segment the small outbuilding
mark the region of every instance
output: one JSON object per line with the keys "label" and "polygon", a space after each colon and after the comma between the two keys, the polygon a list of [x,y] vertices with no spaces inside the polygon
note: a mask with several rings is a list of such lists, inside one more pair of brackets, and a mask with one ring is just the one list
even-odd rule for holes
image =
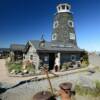
{"label": "small outbuilding", "polygon": [[11,44],[10,47],[10,53],[13,57],[14,55],[14,61],[19,60],[23,60],[23,56],[25,45],[21,44]]}

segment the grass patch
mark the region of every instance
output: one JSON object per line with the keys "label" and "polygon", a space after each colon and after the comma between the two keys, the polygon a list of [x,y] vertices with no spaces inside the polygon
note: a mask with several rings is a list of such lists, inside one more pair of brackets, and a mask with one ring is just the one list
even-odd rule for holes
{"label": "grass patch", "polygon": [[9,72],[12,72],[10,71],[15,70],[16,75],[17,73],[21,72],[22,64],[22,62],[17,62],[19,63],[13,62],[7,62],[6,64]]}
{"label": "grass patch", "polygon": [[80,95],[87,96],[85,95],[90,95],[94,97],[100,96],[100,81],[96,81],[95,84],[96,84],[96,88],[94,89],[82,87],[81,85],[76,85],[75,88],[76,93],[78,93]]}
{"label": "grass patch", "polygon": [[23,64],[22,61],[18,61],[16,62],[6,62],[6,65],[9,72],[10,73],[14,70],[15,75],[16,74],[20,73],[24,74],[24,72],[22,71],[27,70],[27,72],[25,73],[30,74],[35,74],[35,64],[34,67],[32,63],[28,63],[26,64],[26,68],[24,70],[22,66],[24,65]]}

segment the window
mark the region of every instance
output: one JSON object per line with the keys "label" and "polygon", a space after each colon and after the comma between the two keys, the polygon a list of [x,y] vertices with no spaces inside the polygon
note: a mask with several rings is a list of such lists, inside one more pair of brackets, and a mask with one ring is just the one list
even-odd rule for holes
{"label": "window", "polygon": [[33,60],[33,55],[30,55],[30,60]]}
{"label": "window", "polygon": [[58,21],[54,21],[53,28],[57,28],[58,26]]}
{"label": "window", "polygon": [[76,61],[76,55],[71,55],[71,61]]}
{"label": "window", "polygon": [[67,6],[67,10],[69,10],[69,6]]}
{"label": "window", "polygon": [[65,5],[62,5],[62,9],[64,10],[65,9]]}
{"label": "window", "polygon": [[41,41],[39,45],[41,47],[45,47],[45,41]]}
{"label": "window", "polygon": [[44,61],[48,61],[48,56],[45,56],[44,59]]}
{"label": "window", "polygon": [[52,40],[56,40],[57,38],[57,36],[55,32],[52,36]]}
{"label": "window", "polygon": [[25,59],[25,56],[23,56],[23,59]]}
{"label": "window", "polygon": [[75,40],[75,33],[70,33],[69,36],[70,34],[70,39],[73,40]]}
{"label": "window", "polygon": [[74,27],[74,24],[72,20],[69,20],[68,23],[69,28],[70,27]]}
{"label": "window", "polygon": [[60,10],[60,6],[58,9]]}

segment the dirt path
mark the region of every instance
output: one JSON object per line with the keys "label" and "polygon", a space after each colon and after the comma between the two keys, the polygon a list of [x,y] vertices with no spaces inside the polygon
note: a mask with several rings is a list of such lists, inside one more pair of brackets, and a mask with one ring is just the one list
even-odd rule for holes
{"label": "dirt path", "polygon": [[33,77],[9,77],[7,69],[5,63],[5,59],[0,59],[0,82],[6,82],[11,84],[15,84],[22,80],[24,80],[32,78]]}
{"label": "dirt path", "polygon": [[0,81],[2,81],[8,79],[8,74],[5,64],[5,60],[4,59],[0,59]]}
{"label": "dirt path", "polygon": [[[35,77],[42,78],[47,76],[45,75],[34,76],[26,77],[10,77],[8,74],[7,69],[5,64],[5,60],[4,59],[0,59],[0,72],[1,70],[0,75],[0,82],[6,82],[11,84],[15,84],[23,80],[31,79],[31,78]],[[62,75],[76,73],[82,71],[87,70],[87,68],[83,69],[78,69],[69,71],[61,72],[56,72],[57,75]],[[53,76],[55,75],[49,74],[49,76]]]}

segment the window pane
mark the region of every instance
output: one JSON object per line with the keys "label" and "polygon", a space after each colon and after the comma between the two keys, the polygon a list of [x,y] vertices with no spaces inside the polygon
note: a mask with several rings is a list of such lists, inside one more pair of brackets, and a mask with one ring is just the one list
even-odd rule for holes
{"label": "window pane", "polygon": [[60,6],[59,9],[60,11]]}
{"label": "window pane", "polygon": [[33,60],[33,55],[30,55],[30,60]]}
{"label": "window pane", "polygon": [[67,10],[69,10],[69,6],[67,6]]}
{"label": "window pane", "polygon": [[65,5],[62,5],[62,9],[65,9]]}

